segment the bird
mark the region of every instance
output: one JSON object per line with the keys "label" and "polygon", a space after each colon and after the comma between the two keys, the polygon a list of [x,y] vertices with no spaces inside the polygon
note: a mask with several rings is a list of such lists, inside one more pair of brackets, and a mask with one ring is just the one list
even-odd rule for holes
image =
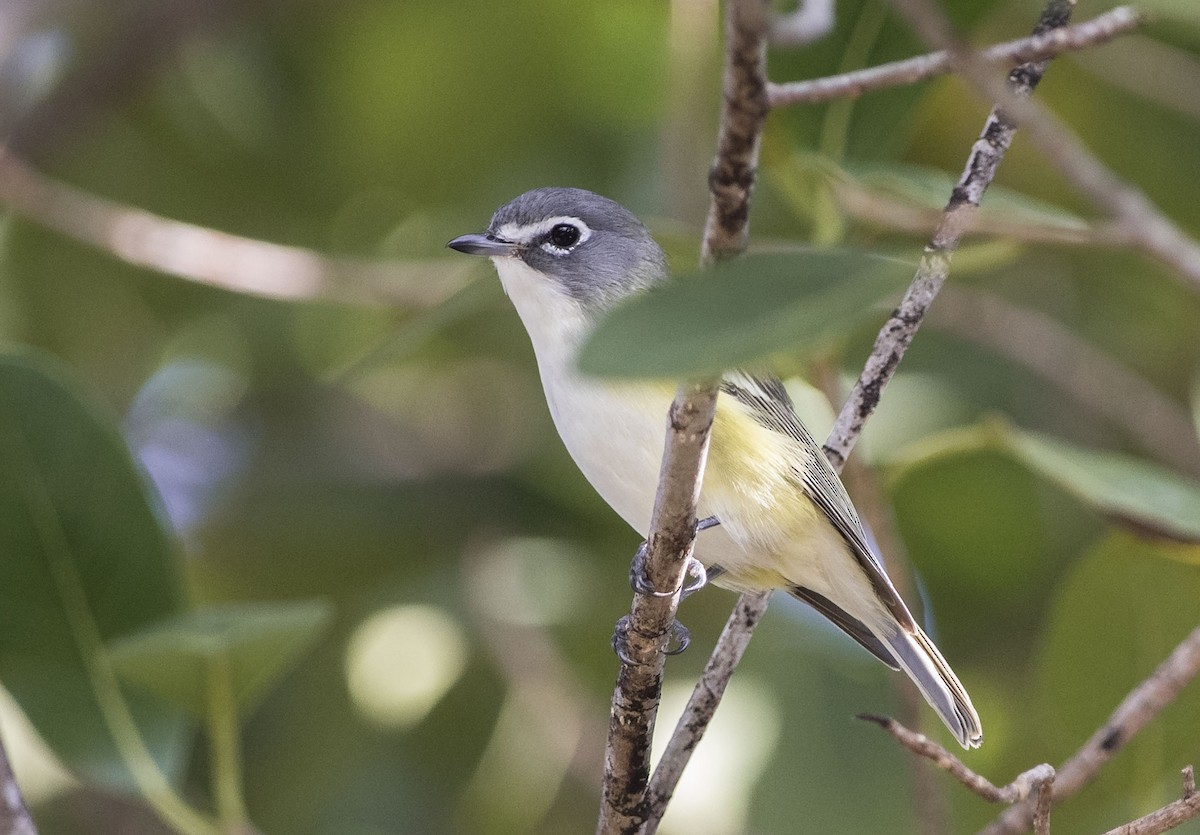
{"label": "bird", "polygon": [[[966,691],[939,650],[920,627],[891,582],[840,479],[796,413],[782,381],[772,376],[731,369],[721,379],[696,515],[714,521],[697,534],[695,554],[718,586],[742,593],[781,589],[812,607],[886,665],[905,672],[964,749],[977,748],[983,740],[980,719]],[[582,373],[575,364],[579,351],[605,312],[669,279],[666,255],[641,221],[619,203],[582,188],[549,187],[530,190],[497,208],[484,232],[458,236],[446,245],[455,251],[490,259],[530,338],[550,414],[563,443],[583,475],[610,507],[643,537],[648,535],[664,446],[666,417],[676,389],[674,381],[595,378]]]}

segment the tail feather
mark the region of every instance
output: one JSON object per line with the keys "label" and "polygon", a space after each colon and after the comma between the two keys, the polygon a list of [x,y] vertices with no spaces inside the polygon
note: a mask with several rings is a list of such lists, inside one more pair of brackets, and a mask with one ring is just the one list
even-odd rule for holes
{"label": "tail feather", "polygon": [[982,742],[982,729],[978,715],[967,693],[947,662],[933,643],[918,626],[913,625],[911,629],[902,627],[885,639],[895,659],[917,686],[924,697],[965,749],[978,748]]}

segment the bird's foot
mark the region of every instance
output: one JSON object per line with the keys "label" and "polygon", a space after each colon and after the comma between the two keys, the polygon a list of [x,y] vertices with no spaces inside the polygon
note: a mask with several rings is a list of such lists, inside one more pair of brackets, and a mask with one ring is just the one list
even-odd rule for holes
{"label": "bird's foot", "polygon": [[[646,579],[646,561],[648,553],[648,542],[644,541],[638,546],[631,564],[629,577],[631,587],[635,593],[655,597],[671,597],[676,591],[664,592],[657,591]],[[685,584],[678,590],[683,598],[703,588],[710,579],[718,575],[723,570],[716,566],[709,570],[695,557],[689,555],[684,575],[690,575],[694,581]],[[710,516],[696,522],[695,530],[697,534],[721,523],[715,516]]]}
{"label": "bird's foot", "polygon": [[[624,616],[617,623],[612,640],[612,647],[622,664],[629,665],[635,665],[644,662],[634,658],[629,649],[628,637],[631,627],[629,616]],[[691,640],[690,630],[675,620],[670,628],[668,642],[664,651],[666,655],[678,655],[687,649]]]}

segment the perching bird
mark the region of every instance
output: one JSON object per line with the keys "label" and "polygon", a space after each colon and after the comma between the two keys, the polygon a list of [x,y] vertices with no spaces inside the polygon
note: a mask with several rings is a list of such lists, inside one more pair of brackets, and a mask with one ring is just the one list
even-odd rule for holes
{"label": "perching bird", "polygon": [[[695,554],[706,567],[723,569],[713,582],[736,591],[784,590],[812,606],[888,666],[904,670],[965,749],[982,743],[981,723],[969,697],[943,656],[913,619],[872,550],[850,498],[816,442],[798,418],[780,380],[732,370],[722,377],[697,514],[720,521],[698,535]],[[540,188],[522,195],[497,209],[485,233],[460,236],[447,244],[457,251],[490,258],[532,341],[550,413],[571,457],[604,500],[644,538],[648,533],[665,439],[665,419],[676,387],[665,381],[621,381],[588,377],[576,369],[576,354],[602,313],[667,278],[665,255],[640,221],[619,204],[591,192],[570,188]]]}

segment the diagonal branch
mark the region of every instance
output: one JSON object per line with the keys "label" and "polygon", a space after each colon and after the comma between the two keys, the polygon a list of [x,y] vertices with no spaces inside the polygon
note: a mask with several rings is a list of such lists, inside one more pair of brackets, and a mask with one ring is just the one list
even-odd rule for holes
{"label": "diagonal branch", "polygon": [[[1095,778],[1101,768],[1134,736],[1176,698],[1182,689],[1200,673],[1200,626],[1184,639],[1158,668],[1123,700],[1110,717],[1077,752],[1058,769],[1053,799],[1056,803],[1076,793]],[[981,835],[1006,835],[1027,831],[1034,813],[1027,801],[1008,809],[982,831]]]}
{"label": "diagonal branch", "polygon": [[[650,746],[661,688],[667,641],[674,619],[687,562],[694,546],[697,502],[717,396],[716,380],[681,385],[671,409],[659,485],[647,546],[645,578],[657,593],[635,595],[629,616],[621,620],[615,640],[622,660],[612,703],[598,833],[632,833],[655,828],[657,821],[646,822]],[[763,123],[767,115],[765,62],[769,7],[767,0],[731,0],[727,5],[724,99],[716,156],[709,179],[712,198],[701,249],[701,262],[709,263],[744,251],[748,237],[749,202],[755,178]]]}
{"label": "diagonal branch", "polygon": [[[944,14],[932,0],[890,0],[930,46],[946,49],[953,68],[984,97],[1001,103],[1010,119],[1023,125],[1041,152],[1072,185],[1098,208],[1108,214],[1118,226],[1118,236],[1167,267],[1191,289],[1200,291],[1200,243],[1187,235],[1137,188],[1121,179],[1090,151],[1073,131],[1044,107],[1006,92],[993,78],[986,63],[960,42]],[[1076,0],[1056,0],[1066,16]]]}
{"label": "diagonal branch", "polygon": [[[794,105],[818,103],[838,98],[856,97],[865,93],[890,87],[912,84],[948,73],[952,70],[952,60],[949,51],[941,51],[824,78],[768,85],[768,96],[772,109]],[[990,64],[1008,65],[1046,60],[1068,52],[1081,50],[1107,42],[1138,27],[1145,19],[1131,7],[1121,6],[1084,23],[1056,29],[1024,38],[995,45],[981,51],[978,58]]]}
{"label": "diagonal branch", "polygon": [[[970,216],[991,181],[1016,128],[994,109],[956,187],[905,299],[881,331],[866,366],[832,430],[825,449],[833,467],[839,472],[890,378],[945,279],[951,253],[961,237]],[[766,610],[769,594],[744,594],[732,613],[672,737],[647,790],[652,821],[663,813],[687,761],[700,741],[755,626]],[[1028,96],[1041,77],[1047,62],[1019,66],[1009,77],[1018,94]],[[1034,32],[1046,31],[1067,22],[1057,16],[1057,0],[1052,0]]]}
{"label": "diagonal branch", "polygon": [[1189,765],[1183,769],[1184,781],[1184,797],[1124,825],[1110,830],[1103,835],[1156,835],[1174,828],[1187,821],[1200,816],[1200,794],[1196,793],[1193,767]]}

